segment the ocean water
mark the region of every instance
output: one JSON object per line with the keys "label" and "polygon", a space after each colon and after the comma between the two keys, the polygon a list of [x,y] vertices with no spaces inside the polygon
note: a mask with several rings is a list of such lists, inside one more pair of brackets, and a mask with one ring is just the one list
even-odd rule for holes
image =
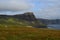
{"label": "ocean water", "polygon": [[48,24],[47,27],[53,29],[59,29],[60,31],[60,24]]}

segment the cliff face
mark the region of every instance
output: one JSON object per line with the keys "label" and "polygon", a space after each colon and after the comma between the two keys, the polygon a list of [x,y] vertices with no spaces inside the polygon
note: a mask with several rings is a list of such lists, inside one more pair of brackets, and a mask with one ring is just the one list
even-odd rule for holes
{"label": "cliff face", "polygon": [[33,21],[36,20],[36,19],[33,13],[31,12],[26,12],[26,13],[18,15],[15,15],[12,17],[16,18],[25,20],[29,21]]}

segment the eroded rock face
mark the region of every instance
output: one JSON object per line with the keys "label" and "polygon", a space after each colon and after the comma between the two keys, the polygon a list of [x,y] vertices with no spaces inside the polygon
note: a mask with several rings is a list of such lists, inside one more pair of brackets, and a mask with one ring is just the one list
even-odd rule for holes
{"label": "eroded rock face", "polygon": [[29,21],[33,21],[37,19],[35,17],[33,13],[34,12],[26,12],[26,13],[18,15],[14,15],[15,18],[21,19]]}
{"label": "eroded rock face", "polygon": [[28,13],[24,13],[25,19],[29,21],[33,21],[37,19],[35,17],[33,13],[34,12],[26,12]]}

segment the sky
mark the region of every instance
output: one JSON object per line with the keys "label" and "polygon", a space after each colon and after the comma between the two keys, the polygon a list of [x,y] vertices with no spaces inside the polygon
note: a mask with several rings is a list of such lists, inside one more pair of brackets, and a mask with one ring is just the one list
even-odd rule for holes
{"label": "sky", "polygon": [[21,14],[25,12],[33,12],[36,17],[38,18],[51,19],[60,19],[60,0],[0,0],[0,14],[14,15],[15,14]]}

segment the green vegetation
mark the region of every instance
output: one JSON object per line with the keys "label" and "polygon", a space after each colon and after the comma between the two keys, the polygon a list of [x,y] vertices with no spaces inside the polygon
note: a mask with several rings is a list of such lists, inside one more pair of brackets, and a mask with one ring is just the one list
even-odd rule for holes
{"label": "green vegetation", "polygon": [[16,27],[22,27],[31,26],[33,25],[29,25],[31,24],[27,21],[23,20],[20,19],[20,20],[13,18],[6,18],[8,19],[1,18],[0,21],[0,27],[13,27],[11,26]]}
{"label": "green vegetation", "polygon": [[4,28],[0,28],[0,40],[60,40],[60,30],[52,30],[48,29],[36,28],[23,27],[6,27]]}
{"label": "green vegetation", "polygon": [[0,27],[13,27],[11,26],[16,27],[16,26],[19,27],[33,27],[37,26],[35,27],[39,26],[40,27],[41,25],[42,29],[44,27],[45,29],[46,25],[41,23],[37,20],[31,22],[24,20],[11,17],[7,17],[9,18],[0,18]]}
{"label": "green vegetation", "polygon": [[[15,15],[15,16],[13,15],[13,16],[5,15],[5,16],[4,15],[0,16],[0,40],[60,40],[60,31],[59,30],[52,30],[52,29],[48,29],[46,28],[46,25],[41,22],[39,22],[38,20],[36,20],[33,14],[30,13],[28,12],[27,14],[22,14],[22,15]],[[38,27],[38,28],[33,28],[33,27]],[[32,26],[34,26],[32,27]],[[39,28],[39,27],[41,27]],[[25,18],[25,19],[24,18]]]}
{"label": "green vegetation", "polygon": [[[60,40],[60,31],[58,30],[52,30],[45,28],[47,29],[41,28],[33,28],[32,25],[33,27],[36,23],[36,27],[37,26],[40,24],[40,26],[47,26],[41,23],[41,24],[38,22],[40,21],[32,21],[32,23],[27,21],[23,20],[20,19],[20,20],[13,18],[7,18],[3,19],[5,18],[0,18],[0,40]],[[38,23],[39,23],[39,24],[38,25]]]}
{"label": "green vegetation", "polygon": [[36,26],[36,27],[41,25],[42,26],[47,26],[43,24],[38,23],[40,22],[38,21],[34,21],[30,22],[25,20],[15,18],[11,17],[13,18],[9,17],[7,18],[0,18],[0,40],[60,40],[60,36],[58,35],[60,35],[60,31],[55,30],[43,29],[38,28],[34,28],[31,26]]}

